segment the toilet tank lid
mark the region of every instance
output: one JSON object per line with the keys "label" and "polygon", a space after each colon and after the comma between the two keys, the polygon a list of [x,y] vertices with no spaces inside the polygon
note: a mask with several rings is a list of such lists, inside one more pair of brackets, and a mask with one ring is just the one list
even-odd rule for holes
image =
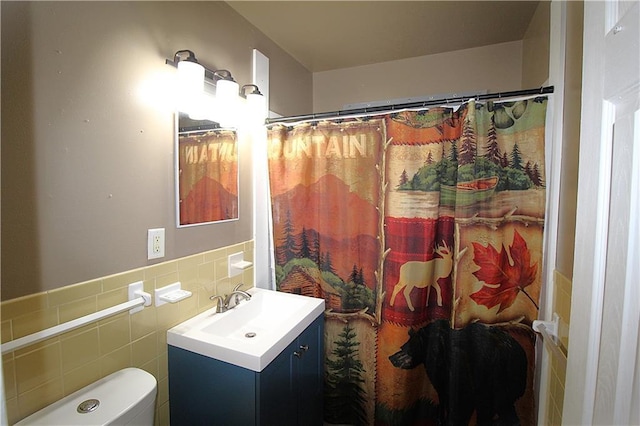
{"label": "toilet tank lid", "polygon": [[[16,425],[30,425],[34,424],[49,425],[106,425],[121,416],[128,411],[136,410],[141,403],[146,403],[145,398],[154,401],[157,389],[157,382],[154,376],[143,370],[136,368],[126,368],[115,372],[83,388],[48,406],[20,421]],[[78,413],[77,408],[84,400],[95,399],[101,403],[94,411],[87,413]]]}

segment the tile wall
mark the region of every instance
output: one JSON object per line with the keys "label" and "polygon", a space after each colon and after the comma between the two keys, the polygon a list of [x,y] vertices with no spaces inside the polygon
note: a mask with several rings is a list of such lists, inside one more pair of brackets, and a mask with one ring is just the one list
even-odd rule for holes
{"label": "tile wall", "polygon": [[1,337],[3,343],[127,301],[128,295],[128,284],[142,280],[145,291],[153,294],[153,290],[180,281],[183,289],[193,292],[193,296],[174,304],[166,304],[159,307],[152,306],[132,315],[126,312],[3,355],[3,369],[8,417],[11,424],[81,388],[115,371],[130,366],[142,368],[155,376],[158,382],[158,395],[156,403],[156,425],[169,425],[166,331],[175,325],[213,306],[208,296],[229,293],[237,283],[244,283],[243,290],[253,286],[253,267],[248,268],[240,275],[229,279],[227,271],[227,256],[244,250],[244,259],[253,262],[253,240],[247,242],[65,287],[4,302],[0,305],[1,315]]}
{"label": "tile wall", "polygon": [[554,273],[555,288],[554,301],[554,310],[560,317],[558,334],[561,348],[565,356],[557,355],[548,350],[550,360],[549,383],[549,387],[547,391],[547,420],[542,424],[551,425],[562,425],[562,417],[565,386],[566,366],[566,348],[568,348],[568,336],[571,302],[572,281],[556,270]]}

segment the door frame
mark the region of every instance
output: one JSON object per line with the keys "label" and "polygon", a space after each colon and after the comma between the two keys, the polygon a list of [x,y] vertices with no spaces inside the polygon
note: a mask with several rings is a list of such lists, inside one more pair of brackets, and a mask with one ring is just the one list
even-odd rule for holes
{"label": "door frame", "polygon": [[[556,263],[560,209],[561,177],[564,125],[563,119],[564,111],[565,74],[566,70],[565,66],[567,35],[567,9],[566,2],[561,0],[552,0],[550,6],[549,63],[549,84],[554,86],[554,92],[549,105],[548,117],[551,123],[547,126],[546,135],[545,154],[547,190],[547,206],[545,218],[543,277],[544,283],[540,303],[539,319],[551,321],[554,311],[554,274]],[[536,366],[535,389],[538,411],[537,415],[539,424],[543,424],[548,417],[548,404],[547,391],[549,387],[551,371],[551,357],[540,338],[536,346]]]}
{"label": "door frame", "polygon": [[[563,421],[567,424],[593,424],[601,340],[607,254],[607,243],[609,236],[609,205],[611,182],[613,142],[609,124],[613,122],[615,110],[612,104],[605,100],[607,95],[605,83],[606,72],[604,54],[607,50],[605,35],[614,23],[605,21],[606,17],[616,16],[610,8],[616,7],[616,2],[585,2],[584,17],[583,80],[579,163],[589,167],[580,167],[579,172],[573,278],[569,347],[563,411]],[[640,204],[640,195],[632,193],[631,207],[637,211]],[[632,295],[624,300],[632,309],[638,309],[638,303]],[[628,256],[637,256],[638,250],[631,238]],[[637,223],[630,222],[630,231],[638,233]],[[633,368],[633,360],[627,357],[622,362]],[[638,156],[637,148],[634,153],[634,162]],[[635,336],[625,334],[630,340]],[[616,397],[616,407],[620,401]]]}

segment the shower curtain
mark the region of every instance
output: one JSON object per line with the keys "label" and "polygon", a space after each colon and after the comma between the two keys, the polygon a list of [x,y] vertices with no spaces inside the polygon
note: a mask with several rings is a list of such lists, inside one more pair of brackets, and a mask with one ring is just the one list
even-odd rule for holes
{"label": "shower curtain", "polygon": [[457,108],[440,107],[356,118],[270,126],[268,133],[269,174],[272,204],[277,290],[325,299],[325,380],[324,419],[327,423],[360,425],[501,424],[535,425],[533,382],[535,336],[530,326],[536,317],[541,286],[545,198],[544,143],[547,97],[540,96],[508,102],[468,102]]}

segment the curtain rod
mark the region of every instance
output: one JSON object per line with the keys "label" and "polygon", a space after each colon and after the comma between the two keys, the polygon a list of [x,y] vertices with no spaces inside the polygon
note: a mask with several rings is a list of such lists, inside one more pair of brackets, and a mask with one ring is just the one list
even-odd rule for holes
{"label": "curtain rod", "polygon": [[[390,112],[395,110],[416,108],[453,103],[451,104],[461,103],[471,98],[467,95],[466,97],[444,98],[415,102],[368,107],[362,108],[310,114],[267,119],[266,124],[284,123],[311,120],[332,118],[383,112]],[[480,94],[472,97],[473,99],[478,100],[500,99],[532,95],[553,93],[555,86],[547,86],[534,89],[530,89],[488,94]]]}

